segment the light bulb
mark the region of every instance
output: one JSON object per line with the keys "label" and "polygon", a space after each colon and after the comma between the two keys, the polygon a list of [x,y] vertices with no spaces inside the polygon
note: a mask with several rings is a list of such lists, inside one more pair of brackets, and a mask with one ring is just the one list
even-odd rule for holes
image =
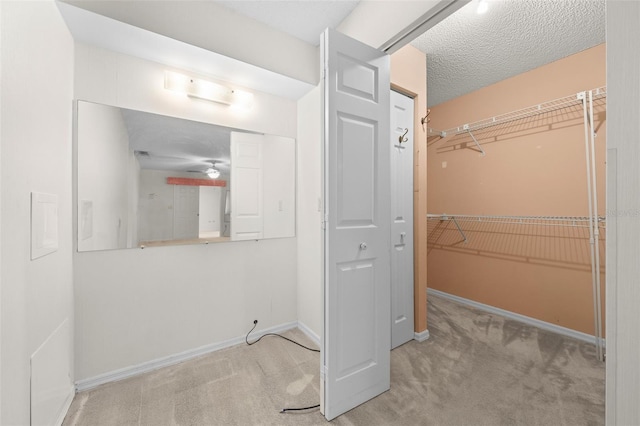
{"label": "light bulb", "polygon": [[237,90],[233,90],[232,95],[231,107],[238,110],[249,110],[253,106],[253,102],[254,96],[252,93],[235,89]]}
{"label": "light bulb", "polygon": [[487,12],[488,8],[488,4],[486,0],[479,0],[477,8],[477,14],[483,14]]}

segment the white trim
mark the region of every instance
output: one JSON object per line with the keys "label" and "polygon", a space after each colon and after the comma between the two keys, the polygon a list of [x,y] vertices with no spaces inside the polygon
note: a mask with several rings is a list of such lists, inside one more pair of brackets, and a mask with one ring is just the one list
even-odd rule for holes
{"label": "white trim", "polygon": [[426,12],[383,44],[378,48],[388,54],[392,54],[399,50],[406,45],[457,11],[472,0],[440,0]]}
{"label": "white trim", "polygon": [[[85,391],[106,383],[117,381],[125,379],[185,361],[206,354],[233,346],[245,342],[245,334],[228,340],[203,346],[165,357],[159,358],[132,366],[116,370],[90,378],[77,381],[75,385],[77,392]],[[253,332],[250,336],[254,339],[268,333],[277,333],[289,330],[297,327],[298,323],[295,321]]]}
{"label": "white trim", "polygon": [[[559,334],[586,342],[595,344],[596,340],[595,336],[543,321],[516,313],[457,296],[437,290],[428,288],[426,293],[431,294],[453,301],[473,307],[484,311],[499,315],[536,327]],[[605,340],[603,337],[602,342],[604,348]]]}
{"label": "white trim", "polygon": [[319,335],[318,335],[305,324],[299,321],[298,322],[298,328],[308,337],[312,340],[314,344],[320,347],[320,339]]}
{"label": "white trim", "polygon": [[68,412],[74,398],[75,394],[75,387],[71,384],[69,388],[69,392],[67,398],[61,408],[61,410],[55,423],[53,423],[57,426],[62,426],[64,420]]}
{"label": "white trim", "polygon": [[428,329],[421,332],[414,332],[414,340],[418,341],[419,342],[423,342],[429,339],[430,335],[429,331]]}

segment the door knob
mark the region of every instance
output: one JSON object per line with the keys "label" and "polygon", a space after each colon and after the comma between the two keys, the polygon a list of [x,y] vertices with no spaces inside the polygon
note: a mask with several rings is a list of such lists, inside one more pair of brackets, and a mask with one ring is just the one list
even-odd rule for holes
{"label": "door knob", "polygon": [[367,248],[367,244],[365,242],[361,242],[359,246],[360,250],[366,250]]}

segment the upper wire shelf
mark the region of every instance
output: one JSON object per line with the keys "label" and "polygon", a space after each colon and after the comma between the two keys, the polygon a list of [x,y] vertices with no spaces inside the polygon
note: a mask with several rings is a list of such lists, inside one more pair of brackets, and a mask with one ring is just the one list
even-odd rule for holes
{"label": "upper wire shelf", "polygon": [[[427,214],[427,220],[453,220],[461,222],[495,223],[504,224],[531,225],[556,226],[582,227],[589,228],[590,217],[568,216],[503,216],[481,215],[437,214]],[[605,225],[606,218],[601,216],[596,219],[601,226]]]}
{"label": "upper wire shelf", "polygon": [[[443,137],[465,133],[473,132],[479,130],[513,121],[523,119],[540,114],[552,112],[564,108],[580,105],[588,92],[584,91],[568,96],[556,99],[514,111],[458,126],[443,130],[437,130],[433,128],[428,128],[429,134]],[[602,86],[591,90],[592,94],[594,100],[606,97],[606,86]]]}
{"label": "upper wire shelf", "polygon": [[[493,224],[491,226],[502,225],[534,226],[529,229],[535,229],[540,226],[547,227],[556,227],[551,229],[558,229],[558,227],[571,228],[583,228],[588,229],[595,224],[589,217],[549,216],[506,216],[443,214],[427,214],[427,220],[432,220],[453,222],[463,239],[464,243],[469,242],[466,232],[473,230],[473,227],[469,228],[460,224],[473,224],[478,225]],[[598,228],[605,229],[606,217],[596,217]]]}

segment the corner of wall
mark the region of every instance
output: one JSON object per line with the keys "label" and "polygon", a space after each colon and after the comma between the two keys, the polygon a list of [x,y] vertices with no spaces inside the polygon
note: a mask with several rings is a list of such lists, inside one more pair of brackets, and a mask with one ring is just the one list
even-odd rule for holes
{"label": "corner of wall", "polygon": [[298,101],[297,160],[297,252],[298,256],[297,275],[297,309],[298,321],[318,336],[322,330],[322,259],[323,235],[321,226],[322,212],[322,172],[321,168],[322,158],[322,95],[321,86],[317,86]]}
{"label": "corner of wall", "polygon": [[[73,389],[69,382],[73,376],[73,300],[71,202],[71,146],[73,75],[73,39],[61,17],[54,1],[36,2],[2,2],[0,6],[1,31],[2,95],[0,100],[2,180],[0,229],[1,270],[0,279],[2,296],[0,308],[1,322],[0,370],[2,374],[0,394],[0,424],[29,424],[30,420],[48,424],[56,422],[66,404],[73,396]],[[31,229],[28,217],[30,210],[30,193],[34,191],[57,195],[58,205],[58,250],[35,260],[29,259]],[[40,384],[42,393],[55,396],[38,405],[33,395],[34,381]],[[27,177],[23,174],[26,166],[30,171]],[[57,333],[65,323],[65,332]],[[35,357],[37,366],[30,364]]]}

